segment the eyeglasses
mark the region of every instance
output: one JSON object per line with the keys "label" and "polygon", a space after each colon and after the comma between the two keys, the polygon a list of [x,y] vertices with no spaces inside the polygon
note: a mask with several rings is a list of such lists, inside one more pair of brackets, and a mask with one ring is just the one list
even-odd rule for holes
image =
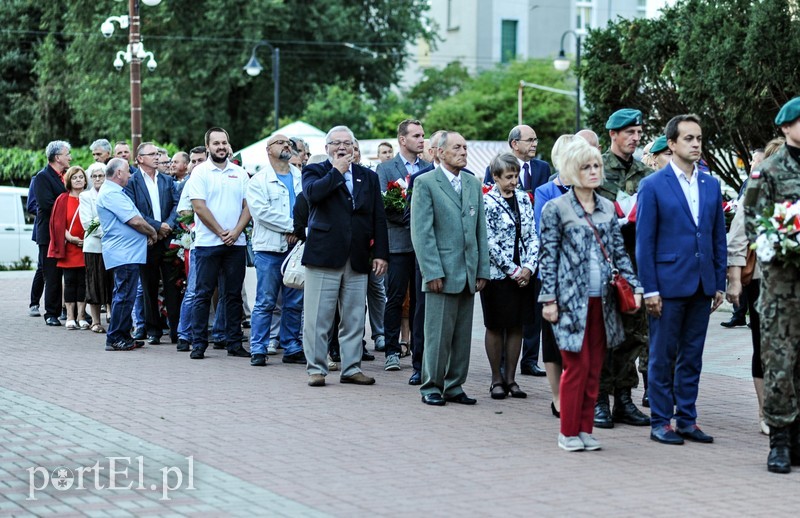
{"label": "eyeglasses", "polygon": [[67,152],[65,153],[58,153],[57,156],[71,156],[71,152]]}
{"label": "eyeglasses", "polygon": [[157,152],[153,152],[151,153],[141,153],[137,156],[157,156],[161,154],[162,153]]}
{"label": "eyeglasses", "polygon": [[105,175],[101,174],[95,174],[91,175],[92,180],[93,179],[97,179],[104,178]]}
{"label": "eyeglasses", "polygon": [[292,142],[289,140],[277,140],[268,145],[271,145],[269,146],[276,145],[276,144],[280,146],[288,145],[292,146]]}
{"label": "eyeglasses", "polygon": [[343,145],[346,147],[351,147],[355,144],[351,141],[333,141],[326,144],[337,148]]}
{"label": "eyeglasses", "polygon": [[521,142],[534,143],[538,143],[540,139],[536,138],[530,138],[528,139],[516,139]]}

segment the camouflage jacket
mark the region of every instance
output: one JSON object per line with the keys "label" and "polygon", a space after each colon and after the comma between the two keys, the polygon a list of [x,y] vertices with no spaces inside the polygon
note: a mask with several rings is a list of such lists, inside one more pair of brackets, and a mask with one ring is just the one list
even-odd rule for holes
{"label": "camouflage jacket", "polygon": [[629,172],[626,173],[625,167],[614,153],[609,150],[602,155],[605,178],[604,183],[595,191],[613,202],[617,200],[617,195],[619,191],[623,191],[631,196],[638,191],[639,182],[654,171],[639,160],[634,160]]}
{"label": "camouflage jacket", "polygon": [[759,216],[763,215],[766,209],[772,209],[775,203],[786,201],[796,202],[800,197],[800,164],[789,154],[788,150],[784,144],[775,154],[763,161],[758,170],[752,171],[743,202],[746,217],[745,226],[749,242],[755,242],[757,236],[756,229],[757,225],[756,221]]}

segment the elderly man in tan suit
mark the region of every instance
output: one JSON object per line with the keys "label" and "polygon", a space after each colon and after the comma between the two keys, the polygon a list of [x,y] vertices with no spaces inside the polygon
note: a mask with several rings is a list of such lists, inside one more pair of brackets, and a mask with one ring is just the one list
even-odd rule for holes
{"label": "elderly man in tan suit", "polygon": [[440,406],[448,402],[471,405],[477,402],[465,394],[461,386],[466,380],[469,364],[474,301],[474,294],[482,289],[490,276],[487,235],[481,182],[471,174],[459,174],[466,165],[467,151],[466,141],[459,133],[443,132],[439,138],[439,156],[441,164],[437,169],[422,175],[415,180],[411,214],[411,236],[423,279],[423,290],[426,294],[425,323],[425,349],[423,358],[421,391],[423,403]]}

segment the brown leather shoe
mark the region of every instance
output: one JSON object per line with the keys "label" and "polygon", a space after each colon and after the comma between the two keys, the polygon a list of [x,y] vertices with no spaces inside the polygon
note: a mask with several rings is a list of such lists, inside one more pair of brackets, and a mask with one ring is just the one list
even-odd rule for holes
{"label": "brown leather shoe", "polygon": [[375,383],[375,379],[367,376],[361,372],[355,374],[347,377],[342,376],[340,379],[340,383],[346,383],[364,385],[371,385]]}
{"label": "brown leather shoe", "polygon": [[325,376],[321,374],[310,374],[308,381],[308,385],[314,387],[325,386]]}

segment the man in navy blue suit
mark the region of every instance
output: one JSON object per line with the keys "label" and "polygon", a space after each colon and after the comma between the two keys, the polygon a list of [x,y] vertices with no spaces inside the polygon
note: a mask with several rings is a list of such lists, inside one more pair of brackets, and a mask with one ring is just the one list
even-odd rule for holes
{"label": "man in navy blue suit", "polygon": [[365,323],[364,305],[370,269],[378,278],[385,273],[389,256],[388,235],[378,178],[374,172],[355,163],[355,138],[351,130],[345,126],[336,126],[326,134],[326,150],[329,158],[325,162],[305,166],[302,173],[303,192],[310,209],[302,264],[306,266],[303,347],[306,356],[309,386],[324,386],[328,368],[328,340],[337,305],[341,315],[339,330],[340,353],[342,362],[340,382],[364,385],[374,384],[375,380],[361,372],[362,340]]}
{"label": "man in navy blue suit", "polygon": [[[508,136],[508,142],[512,152],[517,158],[520,164],[520,172],[519,179],[521,188],[532,194],[538,187],[547,183],[551,173],[550,165],[546,162],[535,158],[537,152],[538,142],[537,134],[530,126],[524,125],[513,127]],[[521,375],[545,376],[545,372],[538,364],[538,357],[540,342],[541,320],[541,310],[536,311],[534,323],[523,327],[523,349],[520,363]],[[494,181],[488,167],[485,173],[484,183],[493,185]],[[535,276],[533,297],[538,298],[540,283],[537,276]]]}
{"label": "man in navy blue suit", "polygon": [[180,314],[181,295],[177,285],[182,270],[174,265],[174,258],[166,255],[177,216],[176,210],[179,198],[173,179],[170,175],[158,173],[157,168],[160,153],[152,143],[146,142],[141,144],[137,150],[137,160],[140,170],[133,174],[125,189],[125,193],[131,198],[145,220],[157,232],[158,240],[154,245],[148,248],[147,262],[139,268],[143,293],[147,339],[149,344],[158,344],[162,335],[162,327],[160,313],[158,309],[158,289],[159,279],[163,281],[164,289],[164,297],[170,328],[170,333],[173,343],[177,343],[177,332]]}
{"label": "man in navy blue suit", "polygon": [[[701,158],[702,134],[699,118],[694,114],[675,116],[666,126],[665,133],[673,158],[665,168],[643,179],[639,185],[636,232],[636,253],[639,277],[643,287],[650,328],[648,382],[651,411],[651,440],[667,444],[682,444],[684,439],[704,443],[713,442],[713,438],[702,431],[696,424],[696,407],[704,344],[710,313],[718,308],[723,300],[726,278],[726,236],[719,181],[708,174],[699,172],[695,163]],[[673,416],[678,430],[672,428]]]}

